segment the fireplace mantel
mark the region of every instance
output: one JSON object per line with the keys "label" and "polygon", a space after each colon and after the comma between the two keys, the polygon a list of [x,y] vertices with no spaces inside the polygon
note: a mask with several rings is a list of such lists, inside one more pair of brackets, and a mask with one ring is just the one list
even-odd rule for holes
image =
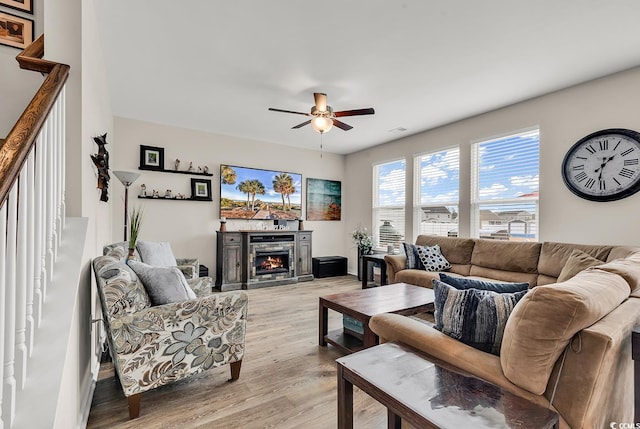
{"label": "fireplace mantel", "polygon": [[[237,231],[217,231],[216,278],[216,287],[222,291],[241,289],[247,289],[296,283],[302,281],[313,280],[312,269],[312,231],[270,230],[239,230]],[[287,262],[287,268],[280,267],[270,272],[260,269],[256,269],[256,264],[270,252]]]}

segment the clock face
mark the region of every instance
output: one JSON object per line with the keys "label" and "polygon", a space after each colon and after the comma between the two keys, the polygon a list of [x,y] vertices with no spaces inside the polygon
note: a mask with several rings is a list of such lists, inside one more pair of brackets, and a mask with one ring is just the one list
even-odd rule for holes
{"label": "clock face", "polygon": [[575,194],[586,199],[596,201],[611,201],[621,199],[629,196],[640,190],[640,133],[625,129],[608,129],[593,133],[579,140],[569,151],[564,158],[562,170],[563,178],[568,188]]}

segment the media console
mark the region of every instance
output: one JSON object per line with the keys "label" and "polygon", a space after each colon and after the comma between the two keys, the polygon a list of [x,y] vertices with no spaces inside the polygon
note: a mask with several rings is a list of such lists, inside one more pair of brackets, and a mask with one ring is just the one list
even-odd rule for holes
{"label": "media console", "polygon": [[216,287],[222,291],[242,289],[252,289],[262,287],[296,283],[300,281],[306,281],[313,280],[312,267],[312,231],[266,230],[241,230],[239,231],[217,231],[216,276]]}

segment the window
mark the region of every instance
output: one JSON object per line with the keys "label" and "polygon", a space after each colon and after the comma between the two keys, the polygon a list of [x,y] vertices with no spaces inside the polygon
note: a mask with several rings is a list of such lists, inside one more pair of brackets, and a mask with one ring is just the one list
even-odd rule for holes
{"label": "window", "polygon": [[472,232],[474,237],[521,241],[538,241],[539,143],[539,129],[531,130],[508,136],[475,143],[472,146]]}
{"label": "window", "polygon": [[414,203],[414,230],[419,234],[426,234],[446,236],[458,236],[459,171],[459,147],[446,150],[421,155],[414,157],[415,169],[414,167],[416,181]]}
{"label": "window", "polygon": [[390,243],[397,247],[404,241],[405,233],[405,193],[406,163],[404,159],[375,165],[373,171],[373,225],[374,245],[379,248],[386,248]]}

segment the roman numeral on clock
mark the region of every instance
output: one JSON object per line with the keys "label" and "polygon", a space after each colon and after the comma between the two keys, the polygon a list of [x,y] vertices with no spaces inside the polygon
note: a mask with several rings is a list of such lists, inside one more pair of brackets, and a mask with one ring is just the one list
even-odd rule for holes
{"label": "roman numeral on clock", "polygon": [[623,177],[627,178],[631,178],[634,174],[634,171],[626,168],[623,168],[618,174]]}
{"label": "roman numeral on clock", "polygon": [[599,189],[602,191],[606,190],[606,181],[604,180],[599,180]]}
{"label": "roman numeral on clock", "polygon": [[592,147],[594,146],[589,145],[584,147],[586,148],[585,149],[592,154],[594,154],[596,151],[596,149]]}
{"label": "roman numeral on clock", "polygon": [[630,148],[621,153],[622,156],[625,156],[631,153],[632,151],[633,153],[634,148]]}
{"label": "roman numeral on clock", "polygon": [[608,140],[601,140],[603,141],[599,141],[599,145],[600,151],[607,150],[608,150],[609,144]]}
{"label": "roman numeral on clock", "polygon": [[573,165],[572,170],[576,171],[579,171],[584,170],[584,165],[576,165],[578,166],[574,166]]}
{"label": "roman numeral on clock", "polygon": [[585,180],[588,177],[586,173],[584,171],[578,174],[574,177],[577,182],[581,182]]}
{"label": "roman numeral on clock", "polygon": [[589,178],[585,184],[585,187],[591,189],[592,189],[595,183],[595,180],[593,178]]}
{"label": "roman numeral on clock", "polygon": [[630,165],[638,165],[639,161],[637,158],[636,159],[632,159],[624,160],[624,164],[625,166]]}

